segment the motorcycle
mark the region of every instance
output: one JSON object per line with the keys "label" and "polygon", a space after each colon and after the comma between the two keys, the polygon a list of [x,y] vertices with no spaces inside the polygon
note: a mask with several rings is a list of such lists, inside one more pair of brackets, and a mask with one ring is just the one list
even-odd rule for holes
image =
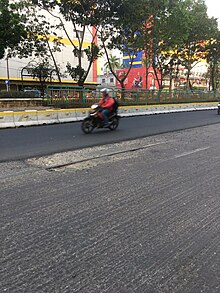
{"label": "motorcycle", "polygon": [[[91,110],[89,111],[89,115],[84,119],[82,123],[81,128],[84,133],[88,134],[92,132],[94,128],[102,128],[106,127],[104,123],[100,110],[101,110],[101,106],[100,105],[96,103],[91,106]],[[109,116],[109,126],[106,126],[111,130],[116,130],[119,124],[119,118],[117,109],[112,111],[111,112]]]}
{"label": "motorcycle", "polygon": [[220,115],[220,102],[219,100],[218,105],[217,114]]}

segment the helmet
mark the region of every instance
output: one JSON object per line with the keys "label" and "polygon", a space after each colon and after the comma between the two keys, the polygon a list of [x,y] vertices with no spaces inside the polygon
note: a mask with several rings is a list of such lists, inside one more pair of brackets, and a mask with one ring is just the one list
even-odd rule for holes
{"label": "helmet", "polygon": [[103,90],[102,88],[100,92],[108,94],[110,92],[108,88],[103,88]]}

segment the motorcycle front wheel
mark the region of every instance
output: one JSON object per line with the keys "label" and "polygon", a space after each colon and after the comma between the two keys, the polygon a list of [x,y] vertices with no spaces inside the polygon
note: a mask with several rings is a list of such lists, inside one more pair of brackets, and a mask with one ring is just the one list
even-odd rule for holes
{"label": "motorcycle front wheel", "polygon": [[109,129],[112,130],[116,130],[119,124],[119,118],[117,117],[113,117],[111,120],[111,124],[109,125]]}
{"label": "motorcycle front wheel", "polygon": [[82,131],[86,134],[88,134],[92,132],[94,128],[93,122],[92,119],[87,119],[83,120],[81,127]]}

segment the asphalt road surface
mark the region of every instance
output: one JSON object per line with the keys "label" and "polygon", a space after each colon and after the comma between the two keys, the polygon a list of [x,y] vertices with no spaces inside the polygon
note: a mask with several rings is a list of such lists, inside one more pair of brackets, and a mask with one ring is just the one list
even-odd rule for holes
{"label": "asphalt road surface", "polygon": [[[220,131],[219,124],[207,126],[152,136],[136,140],[93,147],[25,160],[0,163],[1,240],[0,245],[0,284],[1,292],[16,293],[48,292],[117,293],[220,293],[220,277],[220,202],[219,181],[220,159]],[[52,126],[52,132],[65,129],[66,125]],[[124,119],[119,133],[124,133],[128,124]],[[155,118],[146,119],[147,123]],[[160,118],[172,117],[167,115]],[[72,124],[73,131],[76,124]],[[31,128],[18,130],[25,131]],[[210,111],[203,113],[209,115]]]}
{"label": "asphalt road surface", "polygon": [[29,157],[38,156],[90,146],[99,145],[137,138],[175,130],[204,125],[220,122],[220,118],[217,114],[217,110],[211,110],[207,111],[200,111],[166,114],[154,115],[121,119],[119,127],[117,131],[101,130],[96,130],[90,135],[83,134],[81,130],[81,123],[72,123],[43,126],[38,126],[14,129],[0,129],[0,162],[4,161],[22,159]]}

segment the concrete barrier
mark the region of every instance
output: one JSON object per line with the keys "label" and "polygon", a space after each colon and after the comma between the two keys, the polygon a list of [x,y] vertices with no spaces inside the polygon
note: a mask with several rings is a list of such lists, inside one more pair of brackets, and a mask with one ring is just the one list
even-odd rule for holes
{"label": "concrete barrier", "polygon": [[207,107],[204,107],[204,105],[200,104],[196,104],[194,105],[196,110],[203,110]]}
{"label": "concrete barrier", "polygon": [[182,112],[194,111],[195,110],[194,105],[192,106],[193,105],[183,104],[180,104],[173,106],[173,110],[171,111],[171,110],[170,108],[170,112]]}
{"label": "concrete barrier", "polygon": [[41,110],[37,112],[38,122],[39,125],[46,124],[50,124],[59,123],[58,116],[58,111],[56,110],[45,110],[41,111]]}
{"label": "concrete barrier", "polygon": [[2,111],[4,112],[0,112],[0,128],[13,128],[15,127],[14,120],[14,112],[12,111]]}
{"label": "concrete barrier", "polygon": [[[35,125],[50,124],[68,122],[81,121],[88,115],[89,109],[85,108],[83,109],[75,109],[43,110],[29,110],[17,112],[12,111],[8,111],[0,112],[0,128],[7,128],[23,126]],[[126,117],[157,114],[177,112],[191,111],[202,110],[212,110],[217,109],[217,103],[212,102],[208,103],[176,104],[159,105],[133,106],[123,106],[119,108],[118,114],[122,117]]]}
{"label": "concrete barrier", "polygon": [[205,103],[201,104],[195,104],[195,109],[198,110],[217,110],[218,106],[217,108],[217,103]]}
{"label": "concrete barrier", "polygon": [[141,115],[148,115],[152,114],[151,107],[151,106],[129,107],[129,106],[127,107],[120,107],[118,113],[121,117],[127,117]]}
{"label": "concrete barrier", "polygon": [[152,115],[153,114],[152,107],[149,106],[145,108],[145,114],[148,115]]}
{"label": "concrete barrier", "polygon": [[84,109],[75,109],[76,121],[81,121],[88,115],[89,111],[90,110],[86,108]]}
{"label": "concrete barrier", "polygon": [[157,106],[152,106],[152,113],[155,114],[163,114],[171,112],[169,110],[169,109],[168,105],[159,105]]}
{"label": "concrete barrier", "polygon": [[15,127],[26,126],[34,125],[38,125],[38,121],[37,112],[36,110],[28,110],[24,111],[14,112],[14,121]]}
{"label": "concrete barrier", "polygon": [[118,112],[121,117],[129,117],[137,115],[136,110],[134,108],[128,107],[121,107],[123,108],[119,108]]}
{"label": "concrete barrier", "polygon": [[145,107],[136,107],[138,108],[134,108],[133,116],[142,115],[140,116],[144,115],[147,115],[147,112]]}
{"label": "concrete barrier", "polygon": [[128,109],[123,107],[120,107],[118,111],[118,114],[122,117],[126,117],[128,114]]}
{"label": "concrete barrier", "polygon": [[142,115],[142,111],[143,112],[142,108],[136,107],[131,107],[127,109],[127,116],[133,116]]}
{"label": "concrete barrier", "polygon": [[77,121],[76,113],[75,109],[70,109],[66,110],[58,110],[58,120],[60,123],[69,122]]}
{"label": "concrete barrier", "polygon": [[195,105],[193,104],[185,104],[184,108],[185,106],[187,110],[190,111],[195,111],[196,109],[195,110]]}
{"label": "concrete barrier", "polygon": [[182,110],[181,105],[177,105],[179,104],[175,105],[169,105],[168,108],[169,106],[169,111],[170,113],[181,112],[181,108]]}

